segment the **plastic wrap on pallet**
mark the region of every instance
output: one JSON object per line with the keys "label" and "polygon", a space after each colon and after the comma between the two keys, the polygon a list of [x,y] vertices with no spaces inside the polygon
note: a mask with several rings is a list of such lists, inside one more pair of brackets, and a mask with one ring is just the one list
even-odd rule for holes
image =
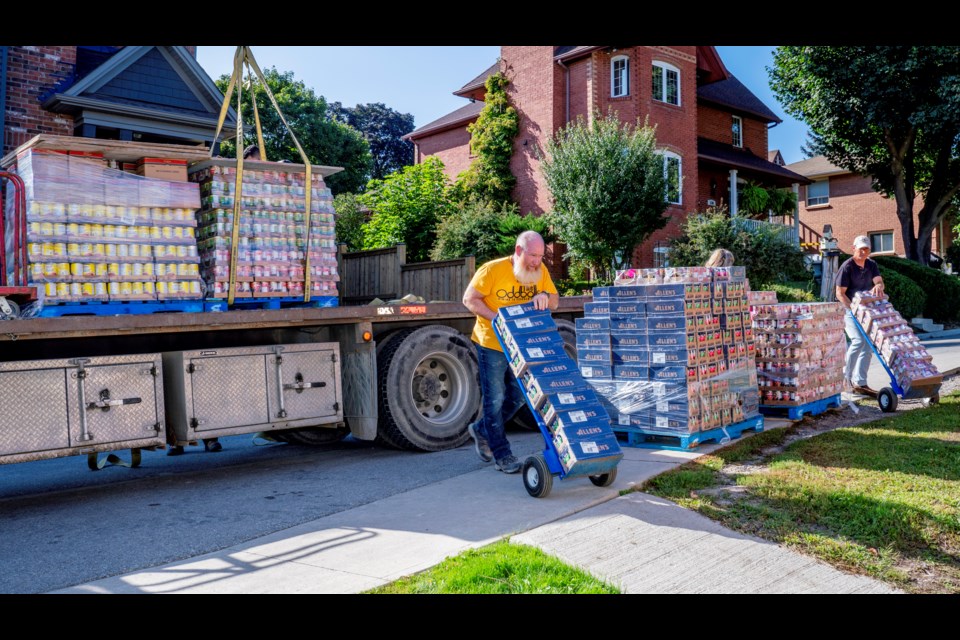
{"label": "plastic wrap on pallet", "polygon": [[115,302],[198,299],[202,296],[195,231],[195,211],[199,206],[199,188],[195,184],[154,179],[108,168],[102,159],[70,153],[30,149],[18,155],[16,170],[27,186],[27,245],[29,282],[43,291],[45,302]]}
{"label": "plastic wrap on pallet", "polygon": [[[306,185],[303,168],[278,164],[270,169],[244,169],[240,214],[236,221],[238,234],[236,283],[248,283],[238,287],[236,295],[256,298],[303,297],[306,277],[305,264],[308,256],[310,262],[311,296],[336,297],[339,278],[336,259],[335,218],[331,195],[320,174],[312,174],[312,185]],[[198,233],[203,275],[213,297],[228,295],[236,188],[236,167],[225,160],[211,165],[191,170],[189,178],[200,185],[202,200]],[[311,194],[311,213],[307,214],[305,205],[307,188]]]}
{"label": "plastic wrap on pallet", "polygon": [[756,298],[751,307],[752,326],[755,338],[756,364],[761,401],[764,406],[797,406],[837,395],[842,391],[844,358],[846,350],[843,308],[838,302],[810,303],[771,303],[766,298]]}
{"label": "plastic wrap on pallet", "polygon": [[584,376],[619,429],[651,434],[677,435],[699,432],[739,423],[759,415],[759,396],[753,359],[755,352],[746,296],[750,290],[742,269],[693,267],[687,268],[630,270],[618,273],[614,286],[594,289],[594,303],[588,303],[583,322],[578,322],[578,354],[581,367],[603,371],[609,356],[609,376]]}
{"label": "plastic wrap on pallet", "polygon": [[851,313],[867,334],[905,394],[914,386],[934,387],[942,383],[942,376],[932,361],[932,357],[917,337],[906,321],[895,309],[886,295],[874,296],[864,292],[856,294],[851,301]]}

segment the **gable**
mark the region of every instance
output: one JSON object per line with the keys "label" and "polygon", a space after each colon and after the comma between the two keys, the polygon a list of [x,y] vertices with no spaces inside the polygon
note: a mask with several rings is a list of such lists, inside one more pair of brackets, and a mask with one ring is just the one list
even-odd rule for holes
{"label": "gable", "polygon": [[81,93],[82,96],[106,101],[169,111],[202,114],[215,113],[209,107],[199,100],[191,87],[165,56],[156,48],[151,48],[145,54],[125,68],[107,82],[96,89]]}

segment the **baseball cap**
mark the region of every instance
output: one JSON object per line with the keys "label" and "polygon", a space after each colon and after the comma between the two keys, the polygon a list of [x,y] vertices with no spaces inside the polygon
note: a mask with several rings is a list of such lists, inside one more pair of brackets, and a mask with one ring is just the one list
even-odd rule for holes
{"label": "baseball cap", "polygon": [[855,249],[866,248],[870,249],[870,242],[868,236],[863,235],[857,236],[854,240],[853,245]]}

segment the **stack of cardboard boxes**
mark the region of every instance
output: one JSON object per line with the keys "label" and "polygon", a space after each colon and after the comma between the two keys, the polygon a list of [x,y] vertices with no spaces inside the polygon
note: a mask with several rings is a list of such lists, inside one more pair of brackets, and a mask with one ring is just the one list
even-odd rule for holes
{"label": "stack of cardboard boxes", "polygon": [[893,307],[886,295],[878,297],[863,293],[857,293],[852,300],[851,309],[854,316],[878,350],[905,394],[913,387],[935,387],[942,383],[942,376],[932,362],[932,358],[905,320]]}
{"label": "stack of cardboard boxes", "polygon": [[756,343],[756,363],[762,405],[774,407],[803,405],[839,395],[842,391],[844,358],[846,347],[844,328],[844,310],[838,302],[812,303],[776,303],[775,293],[771,291],[774,302],[769,302],[769,298],[753,297],[750,312]]}
{"label": "stack of cardboard boxes", "polygon": [[673,435],[695,433],[740,423],[759,414],[753,339],[745,299],[748,287],[742,267],[718,268],[690,267],[686,268],[633,270],[619,273],[614,286],[594,288],[593,302],[585,304],[585,316],[577,321],[578,360],[582,374],[601,399],[618,428],[652,434]]}
{"label": "stack of cardboard boxes", "polygon": [[523,389],[530,407],[537,415],[550,434],[550,441],[566,474],[598,474],[613,468],[623,456],[610,424],[610,418],[593,391],[582,378],[576,363],[564,352],[562,340],[549,311],[537,311],[530,302],[501,308],[493,324],[503,345],[511,370]]}
{"label": "stack of cardboard boxes", "polygon": [[[70,302],[116,302],[196,299],[202,297],[195,232],[195,212],[200,203],[199,191],[196,184],[139,176],[109,167],[100,153],[64,151],[29,148],[18,154],[14,171],[24,180],[27,200],[27,239],[29,282],[41,291],[45,303]],[[13,211],[13,189],[7,189],[6,211]]]}
{"label": "stack of cardboard boxes", "polygon": [[[336,304],[338,280],[332,197],[320,174],[312,174],[312,185],[305,185],[303,166],[269,162],[271,168],[244,169],[239,226],[234,296],[240,298],[296,298],[304,296],[309,233],[310,298],[327,300],[331,306]],[[202,208],[199,214],[198,243],[202,261],[202,273],[210,298],[225,298],[229,295],[230,267],[236,181],[236,161],[212,160],[192,165],[189,178],[201,186]],[[307,188],[311,189],[311,213],[305,211]],[[268,163],[256,163],[257,168]]]}

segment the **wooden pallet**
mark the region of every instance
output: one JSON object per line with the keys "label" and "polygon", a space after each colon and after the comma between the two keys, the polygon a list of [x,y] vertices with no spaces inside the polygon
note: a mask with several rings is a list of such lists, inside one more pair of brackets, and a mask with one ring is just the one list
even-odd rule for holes
{"label": "wooden pallet", "polygon": [[764,423],[762,415],[732,425],[694,433],[671,433],[660,430],[650,430],[614,425],[613,429],[620,443],[630,447],[688,451],[702,444],[713,443],[721,443],[741,437],[744,431],[763,432]]}
{"label": "wooden pallet", "polygon": [[816,416],[821,414],[832,408],[839,408],[841,405],[841,396],[839,394],[799,405],[765,405],[761,404],[759,408],[761,413],[765,415],[781,417],[785,416],[792,420],[801,420],[804,415]]}

